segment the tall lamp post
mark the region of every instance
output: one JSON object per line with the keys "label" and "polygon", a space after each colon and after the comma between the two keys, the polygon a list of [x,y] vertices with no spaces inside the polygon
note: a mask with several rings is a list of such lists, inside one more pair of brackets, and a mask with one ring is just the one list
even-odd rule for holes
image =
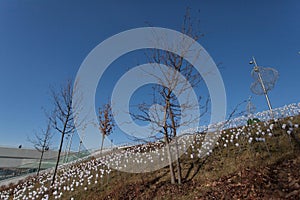
{"label": "tall lamp post", "polygon": [[267,102],[270,112],[272,118],[273,117],[273,113],[271,104],[270,100],[268,96],[268,92],[263,81],[259,66],[258,66],[256,61],[253,55],[251,62],[250,60],[250,64],[254,64],[254,69],[253,67],[254,72],[256,72],[258,76],[258,80],[261,86]]}

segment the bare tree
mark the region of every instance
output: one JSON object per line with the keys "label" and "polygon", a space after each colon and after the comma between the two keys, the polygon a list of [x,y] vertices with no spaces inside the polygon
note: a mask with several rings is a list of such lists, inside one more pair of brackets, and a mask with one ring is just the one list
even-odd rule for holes
{"label": "bare tree", "polygon": [[35,134],[34,138],[32,139],[29,138],[28,140],[32,143],[37,151],[41,152],[41,156],[39,162],[37,173],[37,176],[39,176],[39,174],[41,167],[42,162],[44,153],[49,150],[49,149],[53,135],[51,132],[51,126],[49,122],[46,130],[41,130],[40,134],[36,133]]}
{"label": "bare tree", "polygon": [[111,134],[113,129],[115,125],[114,123],[112,111],[111,104],[108,103],[104,105],[103,104],[102,108],[99,108],[98,118],[99,122],[99,128],[101,132],[102,136],[101,146],[100,151],[102,156],[103,145],[105,137],[110,135]]}
{"label": "bare tree", "polygon": [[[194,122],[200,118],[194,118],[184,121],[181,116],[194,109],[198,109],[198,101],[196,106],[193,101],[186,99],[184,103],[179,103],[178,99],[181,95],[185,95],[186,92],[197,87],[202,80],[202,78],[199,73],[197,73],[192,64],[184,60],[185,55],[184,54],[191,50],[188,45],[185,49],[181,49],[182,54],[179,55],[169,51],[164,51],[157,49],[150,50],[147,54],[148,59],[154,68],[159,69],[163,75],[159,76],[150,72],[146,72],[151,76],[155,77],[160,84],[154,87],[153,99],[152,103],[161,105],[163,109],[159,108],[150,109],[151,105],[145,103],[138,105],[139,113],[131,113],[134,119],[153,123],[156,127],[154,131],[160,132],[163,136],[167,149],[171,179],[171,183],[175,185],[176,181],[173,164],[173,160],[169,144],[173,140],[175,140],[175,145],[177,153],[175,151],[175,158],[177,169],[178,184],[182,184],[181,170],[176,137],[178,128],[184,125],[186,126]],[[182,33],[191,37],[196,41],[202,34],[194,29],[193,23],[191,19],[189,9],[187,9],[181,31]],[[164,38],[157,38],[157,42],[164,43]],[[165,70],[160,63],[170,68],[170,70]],[[207,112],[208,101],[203,106]],[[162,120],[159,116],[159,113],[163,114]],[[180,74],[184,76],[184,80],[180,78]],[[198,55],[201,52],[197,52]]]}
{"label": "bare tree", "polygon": [[[49,117],[51,125],[55,130],[61,134],[61,138],[58,153],[56,164],[51,185],[53,185],[54,184],[58,166],[59,164],[61,153],[65,136],[73,134],[75,131],[75,126],[74,121],[77,120],[78,112],[80,112],[81,108],[81,102],[73,102],[73,96],[75,92],[78,92],[76,86],[76,82],[73,87],[73,82],[69,80],[64,87],[61,87],[59,91],[55,93],[54,89],[51,89],[54,106],[54,110],[51,116]],[[78,123],[79,127],[83,122],[83,121]]]}

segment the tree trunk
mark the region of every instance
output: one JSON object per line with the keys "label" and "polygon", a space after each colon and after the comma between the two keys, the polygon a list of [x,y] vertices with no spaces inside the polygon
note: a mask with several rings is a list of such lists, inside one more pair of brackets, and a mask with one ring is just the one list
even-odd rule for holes
{"label": "tree trunk", "polygon": [[180,162],[179,153],[177,141],[177,138],[175,138],[175,142],[176,154],[176,161],[177,169],[178,183],[179,185],[182,184],[182,176]]}
{"label": "tree trunk", "polygon": [[68,114],[66,119],[64,123],[64,127],[62,133],[61,131],[62,136],[61,134],[61,140],[59,150],[57,159],[55,168],[53,176],[51,185],[53,185],[54,184],[57,171],[59,162],[60,160],[61,152],[63,144],[64,136],[65,136],[66,128],[70,115],[70,113],[68,110]]}
{"label": "tree trunk", "polygon": [[53,176],[51,185],[53,185],[54,184],[57,171],[60,158],[62,147],[64,138],[64,134],[62,132],[62,135],[60,145],[57,159],[55,168]]}
{"label": "tree trunk", "polygon": [[100,152],[100,156],[102,156],[102,153],[104,141],[105,136],[102,132],[102,138]]}
{"label": "tree trunk", "polygon": [[175,184],[176,182],[174,170],[172,162],[172,156],[170,148],[168,135],[167,124],[167,113],[169,105],[169,101],[167,97],[166,101],[164,117],[164,126],[165,142],[167,147],[167,151],[169,164],[171,180],[171,184]]}
{"label": "tree trunk", "polygon": [[176,126],[175,122],[174,117],[171,106],[169,106],[170,117],[172,122],[172,127],[174,136],[175,144],[175,148],[176,162],[177,170],[178,182],[179,186],[182,182],[182,176],[180,162],[178,146],[177,137]]}
{"label": "tree trunk", "polygon": [[168,141],[167,145],[167,149],[168,157],[169,165],[171,180],[171,184],[175,184],[176,182],[174,168],[172,162],[172,157],[170,148],[169,143]]}
{"label": "tree trunk", "polygon": [[40,159],[37,173],[37,178],[39,175],[40,170],[43,157],[44,151],[45,151],[44,148],[42,150]]}

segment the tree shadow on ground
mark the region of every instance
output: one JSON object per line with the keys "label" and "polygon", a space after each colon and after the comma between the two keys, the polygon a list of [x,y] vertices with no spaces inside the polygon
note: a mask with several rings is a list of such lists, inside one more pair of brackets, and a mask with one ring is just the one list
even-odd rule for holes
{"label": "tree shadow on ground", "polygon": [[[207,161],[208,157],[207,157],[201,161],[201,159],[197,159],[197,160],[191,163],[190,162],[190,166],[184,178],[185,182],[191,181],[199,172],[201,168],[205,163]],[[193,170],[193,174],[191,176],[191,174]]]}

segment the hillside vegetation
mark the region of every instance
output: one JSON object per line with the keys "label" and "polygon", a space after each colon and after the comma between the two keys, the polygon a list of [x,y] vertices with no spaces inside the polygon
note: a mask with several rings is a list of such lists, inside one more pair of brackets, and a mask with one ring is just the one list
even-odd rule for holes
{"label": "hillside vegetation", "polygon": [[[268,121],[255,123],[220,131],[220,136],[216,146],[209,156],[198,157],[205,134],[195,134],[193,142],[185,154],[180,157],[182,170],[183,183],[179,185],[170,184],[169,168],[165,167],[153,172],[135,174],[117,171],[110,167],[115,160],[109,155],[98,158],[91,157],[71,163],[67,165],[60,166],[59,173],[54,186],[50,187],[51,173],[44,173],[37,177],[30,177],[16,185],[9,185],[0,189],[0,199],[7,199],[300,199],[300,127],[300,116],[294,116]],[[132,148],[127,150],[132,151]]]}

